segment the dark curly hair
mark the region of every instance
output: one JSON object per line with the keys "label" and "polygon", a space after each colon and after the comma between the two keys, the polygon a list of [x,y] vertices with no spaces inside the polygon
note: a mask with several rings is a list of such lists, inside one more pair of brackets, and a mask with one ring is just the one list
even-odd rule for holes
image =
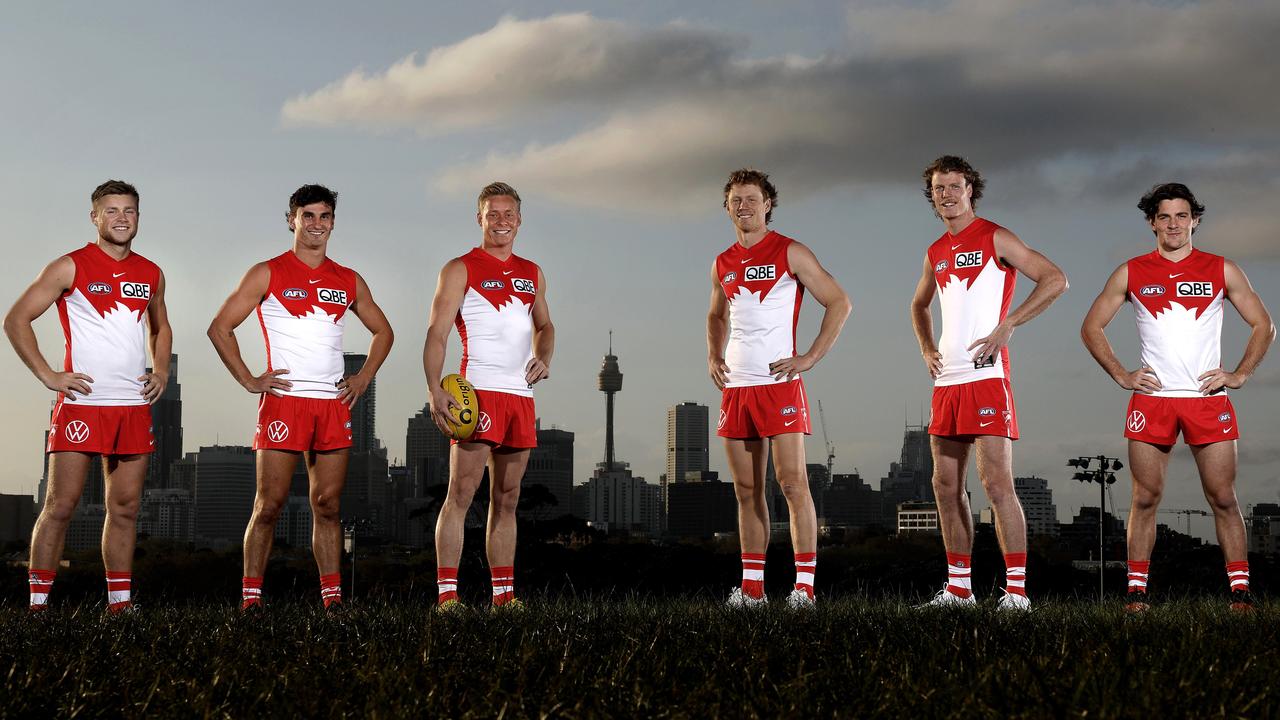
{"label": "dark curly hair", "polygon": [[1137,205],[1149,222],[1154,220],[1155,216],[1162,201],[1179,199],[1186,200],[1190,206],[1193,219],[1199,219],[1205,213],[1205,206],[1199,202],[1188,187],[1180,183],[1164,183],[1153,186],[1140,200]]}
{"label": "dark curly hair", "polygon": [[985,187],[985,182],[980,173],[966,160],[959,156],[945,155],[936,159],[925,168],[922,174],[923,184],[923,193],[926,200],[932,206],[932,176],[936,173],[944,173],[957,172],[962,174],[967,182],[972,188],[972,193],[970,199],[971,205],[976,209]]}

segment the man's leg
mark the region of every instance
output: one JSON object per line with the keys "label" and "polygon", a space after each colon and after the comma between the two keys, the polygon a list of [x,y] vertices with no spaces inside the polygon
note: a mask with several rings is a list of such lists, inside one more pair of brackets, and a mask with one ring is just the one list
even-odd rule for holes
{"label": "man's leg", "polygon": [[513,576],[517,529],[516,511],[520,492],[520,486],[530,454],[530,449],[497,448],[492,451],[490,462],[490,502],[487,522],[486,551],[491,571],[493,590],[493,604],[498,607],[514,599]]}
{"label": "man's leg", "polygon": [[965,600],[972,598],[971,571],[971,556],[974,532],[971,512],[966,491],[965,476],[970,447],[970,443],[933,435],[931,441],[934,470],[932,482],[939,516],[939,522],[948,562],[948,583],[942,598],[950,597]]}
{"label": "man's leg", "polygon": [[[1150,560],[1155,543],[1158,507],[1162,497],[1172,445],[1157,445],[1129,438],[1128,445],[1129,465],[1133,481],[1132,498],[1127,531],[1128,593],[1147,593]],[[1134,610],[1145,609],[1145,601],[1133,598]]]}
{"label": "man's leg", "polygon": [[738,522],[743,572],[741,591],[744,595],[758,599],[764,596],[763,577],[770,526],[766,494],[765,480],[768,458],[765,442],[759,439],[748,440],[725,438],[726,453],[738,508]]}
{"label": "man's leg", "polygon": [[800,433],[787,433],[771,437],[775,470],[778,481],[788,505],[793,552],[796,565],[796,588],[812,599],[814,576],[816,569],[817,517],[813,499],[810,492],[804,450],[804,435]]}
{"label": "man's leg", "polygon": [[1228,578],[1231,590],[1249,592],[1249,581],[1247,535],[1235,491],[1237,456],[1236,441],[1232,440],[1202,445],[1192,445],[1191,449],[1199,470],[1204,493],[1214,514],[1217,537],[1227,565]]}
{"label": "man's leg", "polygon": [[325,607],[341,602],[341,587],[340,572],[343,534],[340,519],[340,496],[344,486],[349,459],[349,447],[325,451],[310,451],[305,454],[309,479],[309,496],[313,519],[312,546],[320,576],[321,597]]}
{"label": "man's leg", "polygon": [[32,609],[43,609],[47,603],[47,597],[63,552],[66,532],[80,498],[93,456],[76,452],[54,452],[49,454],[49,479],[42,509],[33,529],[29,565],[30,570],[31,604]]}
{"label": "man's leg", "polygon": [[108,587],[108,610],[118,612],[131,605],[131,570],[136,541],[136,523],[149,457],[148,454],[132,455],[112,455],[105,458],[105,487],[106,517],[102,537],[102,552]]}
{"label": "man's leg", "polygon": [[[1007,437],[991,436],[979,436],[975,441],[979,476],[994,513],[997,536],[1004,558],[1006,570],[1006,594],[1025,598],[1026,560],[1026,525],[1024,513],[1014,488],[1012,465],[1012,440]],[[1021,602],[1017,597],[1003,602]],[[1028,607],[1023,603],[1015,606],[1022,608]]]}
{"label": "man's leg", "polygon": [[437,519],[435,534],[439,595],[437,601],[441,604],[457,600],[457,570],[462,550],[465,519],[491,453],[491,446],[482,442],[462,442],[452,446],[450,457],[450,476],[447,494]]}
{"label": "man's leg", "polygon": [[292,451],[265,449],[259,449],[256,454],[257,486],[253,511],[244,536],[244,552],[242,596],[242,607],[247,608],[260,602],[262,578],[274,540],[274,529],[281,510],[286,501],[293,473],[300,453]]}

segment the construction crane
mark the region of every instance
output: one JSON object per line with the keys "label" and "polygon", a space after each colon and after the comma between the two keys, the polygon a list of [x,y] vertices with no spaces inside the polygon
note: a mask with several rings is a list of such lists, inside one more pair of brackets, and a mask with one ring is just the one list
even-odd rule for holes
{"label": "construction crane", "polygon": [[821,400],[819,400],[818,405],[820,420],[822,427],[823,437],[826,450],[826,464],[828,472],[828,483],[832,478],[833,468],[835,456],[835,449],[828,436],[825,420],[825,414],[822,408]]}
{"label": "construction crane", "polygon": [[1205,516],[1210,516],[1211,512],[1200,509],[1164,509],[1157,512],[1167,514],[1177,514],[1184,515],[1186,519],[1186,534],[1191,535],[1190,524],[1190,519],[1192,515]]}

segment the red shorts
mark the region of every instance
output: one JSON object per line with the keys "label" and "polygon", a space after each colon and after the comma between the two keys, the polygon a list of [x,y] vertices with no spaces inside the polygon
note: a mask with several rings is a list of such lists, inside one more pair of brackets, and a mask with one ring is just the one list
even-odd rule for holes
{"label": "red shorts", "polygon": [[1238,424],[1234,409],[1228,397],[1224,394],[1206,397],[1160,397],[1134,393],[1129,404],[1124,437],[1157,445],[1171,445],[1175,443],[1180,429],[1187,445],[1200,445],[1239,439]]}
{"label": "red shorts", "polygon": [[983,435],[1007,437],[1017,441],[1019,433],[1011,386],[1008,380],[1003,378],[993,378],[954,385],[935,387],[932,398],[929,434],[955,439]]}
{"label": "red shorts", "polygon": [[537,447],[535,405],[532,397],[502,392],[476,389],[477,405],[480,411],[475,431],[466,442],[484,442],[496,446],[520,449]]}
{"label": "red shorts", "polygon": [[151,453],[155,450],[150,405],[114,406],[99,406],[68,403],[60,396],[53,410],[46,451],[51,452],[71,451],[107,455],[130,455]]}
{"label": "red shorts", "polygon": [[266,449],[296,451],[316,450],[321,451],[349,448],[352,444],[350,409],[339,400],[274,395],[263,392],[260,400],[253,446],[254,450]]}
{"label": "red shorts", "polygon": [[717,436],[735,439],[751,439],[766,438],[789,433],[812,433],[807,408],[807,399],[802,380],[797,379],[792,381],[763,385],[724,388],[722,395],[722,401],[717,429]]}

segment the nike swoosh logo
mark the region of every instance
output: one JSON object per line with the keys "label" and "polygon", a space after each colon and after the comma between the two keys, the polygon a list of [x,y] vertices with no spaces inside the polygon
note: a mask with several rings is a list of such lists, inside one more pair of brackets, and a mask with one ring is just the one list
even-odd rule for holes
{"label": "nike swoosh logo", "polygon": [[994,421],[989,421],[984,423],[980,423],[980,427],[985,427],[989,425],[994,423]]}
{"label": "nike swoosh logo", "polygon": [[789,427],[796,422],[798,422],[798,420],[792,420],[794,421],[784,422],[784,427]]}
{"label": "nike swoosh logo", "polygon": [[514,271],[503,271],[503,275],[509,275]]}
{"label": "nike swoosh logo", "polygon": [[1233,428],[1227,428],[1223,430],[1223,433],[1226,434],[1230,432]]}
{"label": "nike swoosh logo", "polygon": [[950,248],[953,250],[957,249],[963,245],[961,244],[956,244],[958,245],[954,245]]}
{"label": "nike swoosh logo", "polygon": [[320,279],[315,279],[313,280],[309,280],[310,285],[311,284],[315,284],[321,281]]}
{"label": "nike swoosh logo", "polygon": [[754,258],[746,258],[748,259],[740,260],[741,264],[744,264],[752,260]]}
{"label": "nike swoosh logo", "polygon": [[1178,273],[1176,274],[1170,274],[1168,278],[1172,279],[1176,278],[1186,273]]}
{"label": "nike swoosh logo", "polygon": [[112,277],[114,278],[118,278],[126,274],[127,273],[121,272],[123,273],[113,273]]}

